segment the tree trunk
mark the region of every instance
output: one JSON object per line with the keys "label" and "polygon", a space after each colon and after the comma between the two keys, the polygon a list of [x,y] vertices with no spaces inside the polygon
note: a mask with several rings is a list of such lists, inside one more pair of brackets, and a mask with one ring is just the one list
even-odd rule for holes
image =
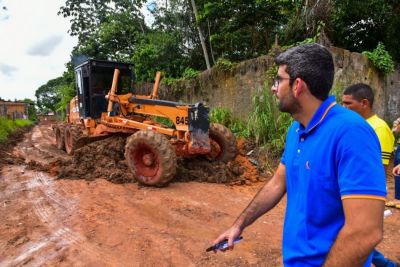
{"label": "tree trunk", "polygon": [[209,60],[209,58],[207,50],[205,43],[204,38],[199,25],[197,22],[197,17],[198,17],[196,4],[195,4],[194,0],[191,0],[191,2],[193,10],[195,16],[196,24],[197,30],[198,28],[199,36],[200,40],[203,51],[204,57],[206,62],[207,70],[208,70],[211,68]]}

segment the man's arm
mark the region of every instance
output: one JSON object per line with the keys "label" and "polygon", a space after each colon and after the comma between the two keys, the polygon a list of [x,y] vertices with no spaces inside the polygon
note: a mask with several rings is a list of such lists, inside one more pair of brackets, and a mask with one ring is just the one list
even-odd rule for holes
{"label": "man's arm", "polygon": [[384,201],[381,200],[357,198],[343,199],[343,205],[345,217],[345,222],[336,239],[329,253],[325,262],[324,267],[339,266],[362,266],[376,245],[381,241],[383,233],[383,219]]}
{"label": "man's arm", "polygon": [[247,207],[241,214],[230,228],[218,237],[213,243],[216,244],[225,239],[228,239],[228,248],[231,249],[233,248],[233,240],[241,234],[244,229],[251,224],[258,218],[265,213],[274,207],[282,198],[286,191],[286,184],[285,165],[280,163],[274,175],[268,183],[262,188],[260,190]]}

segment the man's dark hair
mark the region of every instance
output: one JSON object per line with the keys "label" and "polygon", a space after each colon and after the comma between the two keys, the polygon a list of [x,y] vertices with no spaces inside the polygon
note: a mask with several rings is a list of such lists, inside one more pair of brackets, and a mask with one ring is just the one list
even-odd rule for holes
{"label": "man's dark hair", "polygon": [[312,95],[322,101],[326,99],[332,86],[334,77],[334,65],[332,55],[326,47],[315,43],[307,44],[297,46],[282,53],[275,59],[276,65],[286,65],[286,71],[290,77],[290,84],[291,86],[296,78],[301,78],[307,85]]}
{"label": "man's dark hair", "polygon": [[346,88],[343,93],[345,95],[351,95],[353,98],[359,102],[364,99],[367,99],[369,102],[371,108],[373,106],[374,98],[374,94],[372,89],[369,85],[362,83],[357,83]]}

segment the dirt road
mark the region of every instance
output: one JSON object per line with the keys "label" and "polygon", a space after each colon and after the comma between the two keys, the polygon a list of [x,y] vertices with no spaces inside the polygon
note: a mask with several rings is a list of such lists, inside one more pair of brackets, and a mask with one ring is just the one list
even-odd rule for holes
{"label": "dirt road", "polygon": [[[63,173],[67,178],[58,179],[60,162],[73,162],[74,166],[79,166],[71,158],[54,147],[53,134],[48,124],[35,127],[14,149],[13,154],[25,160],[14,160],[13,164],[6,164],[1,168],[0,183],[0,266],[281,266],[281,235],[285,201],[246,230],[243,241],[237,244],[234,251],[223,253],[206,253],[205,249],[220,232],[230,225],[239,213],[248,203],[263,183],[244,183],[244,185],[231,185],[188,181],[182,176],[165,188],[144,187],[128,180],[115,182],[111,179],[82,179]],[[400,210],[392,209],[393,214],[385,220],[385,237],[379,249],[392,258],[400,260]],[[93,160],[93,165],[106,163]],[[393,191],[393,185],[389,183],[389,190]],[[179,176],[189,172],[178,172]]]}

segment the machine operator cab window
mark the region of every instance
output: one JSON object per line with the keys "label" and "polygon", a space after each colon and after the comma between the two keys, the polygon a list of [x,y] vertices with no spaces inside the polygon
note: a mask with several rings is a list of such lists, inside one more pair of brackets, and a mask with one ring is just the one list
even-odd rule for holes
{"label": "machine operator cab window", "polygon": [[108,61],[96,60],[88,60],[75,68],[77,86],[77,90],[79,102],[79,112],[81,117],[95,119],[100,117],[102,112],[107,112],[107,101],[105,98],[112,86],[114,71],[116,68],[120,70],[120,72],[116,94],[125,94],[131,92],[131,83],[133,75],[133,67],[131,64]]}

